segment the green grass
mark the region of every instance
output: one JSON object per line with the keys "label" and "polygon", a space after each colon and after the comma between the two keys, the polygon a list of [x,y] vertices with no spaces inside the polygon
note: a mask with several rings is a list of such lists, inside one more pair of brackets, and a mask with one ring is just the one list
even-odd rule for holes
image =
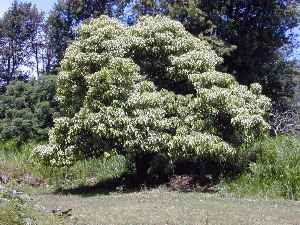
{"label": "green grass", "polygon": [[280,136],[276,138],[268,138],[257,142],[250,146],[245,147],[242,151],[246,152],[246,154],[256,155],[256,162],[250,163],[248,170],[243,173],[242,175],[235,179],[227,180],[223,186],[226,191],[233,192],[240,195],[257,195],[261,197],[269,197],[267,198],[282,197],[287,199],[300,200],[300,138],[296,136]]}
{"label": "green grass", "polygon": [[[17,145],[15,141],[9,141],[0,143],[0,172],[8,175],[12,178],[11,182],[5,185],[6,188],[12,189],[28,193],[32,195],[46,193],[50,193],[58,189],[70,189],[76,187],[93,185],[104,180],[119,177],[127,168],[127,163],[124,157],[117,155],[113,155],[108,158],[86,160],[78,162],[73,166],[69,168],[55,168],[43,165],[35,161],[31,154],[34,144]],[[0,225],[23,225],[25,218],[31,218],[33,222],[33,225],[58,225],[73,224],[74,221],[71,222],[67,219],[51,214],[42,213],[29,202],[24,202],[17,199],[9,199],[9,201],[0,201]],[[25,174],[29,174],[34,177],[43,180],[45,185],[39,187],[31,187],[26,184],[17,182]]]}
{"label": "green grass", "polygon": [[7,202],[0,203],[0,224],[3,225],[21,225],[25,224],[26,219],[32,221],[32,225],[65,225],[64,218],[52,214],[48,214],[42,213],[40,212],[31,205],[28,203],[23,203],[16,199],[13,199]]}
{"label": "green grass", "polygon": [[0,225],[24,225],[28,224],[37,225],[65,225],[64,220],[66,219],[65,217],[49,213],[46,213],[42,211],[36,206],[28,195],[18,189],[11,189],[7,186],[2,186],[1,184],[0,189]]}
{"label": "green grass", "polygon": [[[233,179],[227,179],[219,185],[220,189],[224,192],[234,193],[238,195],[255,195],[265,198],[275,198],[279,197],[296,200],[300,199],[300,138],[295,136],[280,136],[276,138],[267,138],[250,145],[242,147],[240,160],[242,165],[249,155],[256,156],[256,162],[251,162],[249,168],[242,174],[238,177]],[[80,161],[70,168],[56,168],[50,167],[37,163],[31,156],[31,150],[35,144],[29,144],[18,147],[14,141],[2,143],[0,153],[0,171],[7,171],[12,173],[14,177],[19,177],[26,173],[30,173],[33,176],[41,179],[52,188],[51,190],[76,188],[84,186],[91,186],[109,179],[116,178],[120,176],[127,171],[127,162],[124,157],[116,154],[111,156],[110,158],[94,159]]]}
{"label": "green grass", "polygon": [[170,191],[166,188],[163,187],[150,190],[140,190],[136,192],[124,193],[113,192],[105,195],[101,194],[86,196],[70,194],[66,195],[49,194],[45,195],[40,194],[34,196],[35,201],[49,208],[55,208],[59,207],[65,210],[72,207],[72,213],[81,223],[91,225],[107,224],[122,225],[164,225],[168,224],[173,225],[191,225],[193,224],[204,225],[273,225],[298,224],[300,220],[300,202],[276,200],[278,201],[268,201],[260,199],[243,199],[226,196],[220,196],[217,194],[213,194],[194,192],[187,192]]}
{"label": "green grass", "polygon": [[[20,224],[25,215],[34,219],[36,225],[53,225],[74,224],[63,218],[50,214],[41,214],[33,205],[40,205],[50,209],[55,209],[59,208],[63,210],[72,209],[72,216],[78,219],[78,223],[91,225],[102,224],[175,224],[234,224],[297,224],[300,220],[300,206],[298,202],[279,200],[264,200],[278,197],[290,199],[299,199],[300,177],[300,138],[289,136],[283,136],[275,139],[269,138],[258,142],[250,146],[244,146],[241,150],[241,155],[256,155],[256,163],[252,162],[248,170],[236,179],[228,180],[218,186],[224,191],[216,194],[207,194],[195,192],[186,193],[174,191],[161,187],[157,189],[135,191],[128,189],[126,193],[115,190],[103,191],[101,181],[118,177],[127,170],[127,163],[124,157],[117,155],[107,158],[82,161],[67,169],[52,168],[36,163],[31,156],[32,145],[16,146],[12,142],[7,144],[0,152],[0,171],[10,172],[17,177],[25,173],[29,173],[46,181],[52,188],[47,190],[40,188],[31,192],[34,202],[20,206],[19,202],[13,201],[0,204],[0,225]],[[247,199],[236,196],[255,195],[264,198],[255,198]],[[12,183],[13,188],[28,188],[18,184]],[[58,188],[63,188],[65,192],[52,192]],[[101,183],[98,185],[94,185],[96,181]],[[241,160],[246,158],[241,156]]]}
{"label": "green grass", "polygon": [[57,168],[43,165],[35,161],[31,153],[34,144],[28,144],[20,146],[15,145],[13,141],[3,143],[0,147],[0,171],[6,172],[14,178],[20,177],[24,174],[28,173],[37,178],[41,179],[54,188],[70,188],[83,185],[88,185],[92,182],[95,183],[100,182],[106,179],[118,177],[127,170],[127,162],[125,157],[115,154],[108,158],[84,160],[78,162],[70,168]]}

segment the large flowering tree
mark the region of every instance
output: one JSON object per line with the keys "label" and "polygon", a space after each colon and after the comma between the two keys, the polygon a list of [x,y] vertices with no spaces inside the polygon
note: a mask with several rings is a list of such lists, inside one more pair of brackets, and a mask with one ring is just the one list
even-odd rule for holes
{"label": "large flowering tree", "polygon": [[129,27],[109,17],[103,16],[81,27],[79,31],[80,37],[67,50],[62,65],[62,70],[58,78],[58,97],[61,103],[67,110],[67,117],[58,118],[50,133],[49,144],[36,147],[34,153],[54,166],[67,166],[80,159],[99,156],[115,151],[133,155],[164,152],[174,159],[201,159],[210,158],[223,161],[228,159],[235,154],[236,146],[244,142],[248,142],[265,133],[270,128],[264,119],[270,106],[270,100],[261,93],[261,86],[253,83],[250,88],[238,84],[232,75],[215,71],[216,66],[223,61],[211,48],[209,44],[188,33],[180,23],[161,16],[151,17],[142,17],[136,25]]}

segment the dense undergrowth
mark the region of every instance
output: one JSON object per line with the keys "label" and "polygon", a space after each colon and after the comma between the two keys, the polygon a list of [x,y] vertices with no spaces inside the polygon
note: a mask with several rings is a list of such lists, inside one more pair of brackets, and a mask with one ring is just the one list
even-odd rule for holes
{"label": "dense undergrowth", "polygon": [[245,155],[244,159],[250,159],[250,161],[247,165],[247,169],[237,178],[228,180],[225,183],[225,189],[230,192],[234,192],[241,195],[257,195],[263,197],[283,197],[287,199],[298,200],[300,199],[300,136],[289,136],[285,135],[274,138],[267,138],[250,145],[241,147],[241,155]]}
{"label": "dense undergrowth", "polygon": [[[298,200],[300,197],[300,141],[299,136],[286,135],[273,138],[266,138],[251,144],[245,145],[240,148],[236,157],[236,161],[231,164],[241,171],[238,176],[229,174],[224,171],[225,175],[224,180],[221,179],[220,189],[228,193],[234,193],[238,195],[253,195],[263,197],[282,197],[288,199]],[[35,162],[32,156],[32,150],[36,144],[27,144],[19,147],[14,141],[9,141],[1,143],[0,166],[0,170],[5,171],[16,180],[25,174],[29,174],[42,180],[42,184],[47,186],[52,190],[62,190],[85,186],[93,186],[110,179],[118,179],[128,172],[134,172],[124,156],[113,154],[105,158],[85,160],[79,161],[71,167],[67,168],[56,168]],[[213,173],[213,171],[207,171],[207,174]]]}
{"label": "dense undergrowth", "polygon": [[40,179],[42,183],[55,189],[72,188],[70,187],[93,184],[108,179],[119,177],[122,173],[126,171],[127,165],[126,159],[122,156],[118,155],[110,155],[109,157],[98,159],[92,159],[79,161],[71,167],[67,168],[58,168],[44,165],[37,162],[35,160],[32,156],[32,149],[36,145],[32,143],[30,144],[18,145],[16,141],[12,140],[0,143],[1,148],[0,151],[0,171],[3,171],[9,175],[13,179],[17,180],[25,174],[29,174],[34,177]]}

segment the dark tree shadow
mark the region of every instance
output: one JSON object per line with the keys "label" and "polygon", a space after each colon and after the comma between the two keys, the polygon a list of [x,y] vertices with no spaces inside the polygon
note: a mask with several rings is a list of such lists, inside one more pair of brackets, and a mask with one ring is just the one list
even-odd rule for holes
{"label": "dark tree shadow", "polygon": [[167,182],[165,182],[150,180],[145,180],[140,178],[133,174],[127,174],[117,178],[111,178],[101,181],[94,185],[85,185],[67,189],[60,188],[55,190],[53,194],[74,195],[79,195],[84,197],[88,197],[100,194],[103,195],[108,195],[112,193],[118,193],[116,192],[124,193],[128,193],[137,192],[143,189],[150,189],[155,188]]}
{"label": "dark tree shadow", "polygon": [[101,181],[93,185],[85,185],[67,189],[63,189],[61,188],[54,191],[54,194],[73,195],[78,195],[88,197],[100,194],[103,195],[108,195],[112,193],[128,193],[137,192],[143,190],[156,188],[162,185],[168,187],[170,191],[173,190],[186,192],[187,191],[215,192],[214,186],[218,184],[225,174],[226,177],[226,171],[235,171],[235,173],[227,176],[232,177],[238,173],[241,170],[233,167],[225,168],[214,162],[210,161],[198,161],[184,160],[176,163],[176,169],[171,177],[158,177],[146,175],[146,170],[144,171],[140,169],[139,172],[131,173],[125,173],[119,177],[115,178],[109,178]]}
{"label": "dark tree shadow", "polygon": [[73,188],[66,189],[60,188],[55,190],[54,193],[57,194],[70,195],[68,194],[75,195],[79,195],[87,197],[100,194],[105,195],[107,195],[113,191],[117,190],[116,189],[116,188],[120,182],[120,179],[118,178],[114,178],[110,179],[107,179],[98,183],[94,185],[84,185]]}

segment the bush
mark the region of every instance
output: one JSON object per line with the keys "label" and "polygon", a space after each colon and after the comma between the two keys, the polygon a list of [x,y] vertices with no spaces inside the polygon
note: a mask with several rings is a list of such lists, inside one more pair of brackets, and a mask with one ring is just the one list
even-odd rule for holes
{"label": "bush", "polygon": [[225,161],[234,155],[238,144],[249,142],[265,133],[270,127],[264,119],[270,107],[270,100],[261,94],[261,86],[253,83],[250,88],[238,84],[231,74],[218,72],[214,69],[222,60],[211,48],[208,43],[189,34],[180,23],[161,16],[151,17],[142,17],[136,25],[128,27],[115,20],[103,16],[82,26],[79,30],[79,37],[67,50],[62,65],[62,71],[58,77],[58,97],[68,116],[56,119],[54,128],[50,132],[49,144],[40,146],[35,149],[35,155],[48,164],[58,166],[68,166],[81,159],[100,156],[116,150],[121,153],[130,154],[132,158],[141,155],[164,153],[173,159],[214,159],[220,161]]}
{"label": "bush", "polygon": [[300,141],[299,137],[293,136],[280,136],[276,138],[268,138],[256,143],[247,150],[248,155],[256,155],[255,162],[251,162],[247,172],[243,174],[236,180],[229,183],[229,189],[236,192],[244,194],[257,194],[257,193],[265,195],[282,196],[289,199],[300,200],[300,194]]}
{"label": "bush", "polygon": [[14,139],[19,143],[35,140],[44,140],[47,138],[49,129],[53,124],[53,114],[58,111],[58,103],[55,98],[56,90],[56,76],[50,75],[52,76],[44,76],[38,80],[28,82],[20,81],[16,81],[12,82],[8,85],[4,94],[0,95],[0,140],[7,140]]}

